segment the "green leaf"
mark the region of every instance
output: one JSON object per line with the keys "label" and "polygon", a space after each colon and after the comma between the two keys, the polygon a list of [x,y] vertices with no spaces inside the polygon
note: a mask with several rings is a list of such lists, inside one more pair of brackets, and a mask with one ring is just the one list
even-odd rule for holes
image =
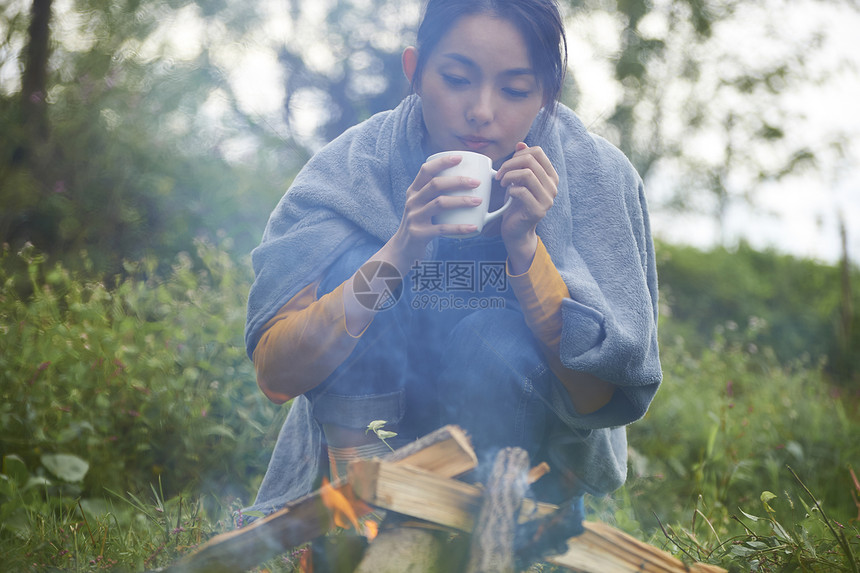
{"label": "green leaf", "polygon": [[19,488],[26,484],[29,474],[23,459],[16,455],[11,454],[3,457],[2,474],[8,476]]}
{"label": "green leaf", "polygon": [[85,430],[91,433],[94,433],[94,428],[89,422],[86,421],[82,422],[76,422],[71,424],[65,429],[59,432],[56,438],[56,443],[66,443],[79,438]]}
{"label": "green leaf", "polygon": [[206,429],[205,434],[211,436],[220,436],[235,440],[236,438],[235,432],[230,428],[222,424],[220,424],[211,426]]}
{"label": "green leaf", "polygon": [[4,474],[0,474],[0,497],[5,496],[11,496],[15,490],[15,486],[13,481],[8,476]]}
{"label": "green leaf", "polygon": [[77,482],[82,481],[89,469],[89,463],[77,456],[70,454],[45,454],[41,456],[41,462],[52,474],[61,479],[70,482]]}
{"label": "green leaf", "polygon": [[376,434],[379,438],[383,440],[395,437],[399,434],[395,432],[384,430],[379,430],[375,432],[377,433]]}
{"label": "green leaf", "polygon": [[760,498],[765,507],[767,511],[773,513],[774,509],[770,506],[768,502],[776,498],[777,496],[771,492],[767,491],[762,491]]}
{"label": "green leaf", "polygon": [[374,420],[368,424],[367,429],[370,431],[377,432],[387,424],[387,421],[383,420]]}
{"label": "green leaf", "polygon": [[711,429],[709,434],[707,443],[706,448],[705,458],[709,460],[712,456],[719,431],[719,425],[714,425]]}
{"label": "green leaf", "polygon": [[747,513],[743,511],[743,510],[739,508],[739,511],[746,517],[752,521],[755,522],[759,521],[761,518],[758,517]]}
{"label": "green leaf", "polygon": [[48,487],[52,485],[51,481],[44,477],[40,476],[33,476],[28,479],[23,489],[24,492],[33,488],[41,488]]}

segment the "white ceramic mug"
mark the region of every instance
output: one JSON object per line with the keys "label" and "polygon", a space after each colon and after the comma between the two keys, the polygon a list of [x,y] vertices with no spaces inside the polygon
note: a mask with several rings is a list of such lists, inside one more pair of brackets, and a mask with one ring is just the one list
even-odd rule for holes
{"label": "white ceramic mug", "polygon": [[481,204],[471,207],[465,207],[446,209],[435,216],[435,223],[440,224],[468,224],[477,226],[476,232],[465,235],[448,235],[453,238],[469,238],[480,234],[486,224],[501,216],[512,204],[512,198],[508,198],[504,205],[495,211],[489,213],[489,206],[494,177],[497,173],[492,167],[492,162],[490,158],[479,153],[467,151],[446,151],[429,156],[428,160],[449,156],[462,156],[461,162],[440,172],[438,176],[464,176],[480,181],[480,185],[476,188],[453,191],[447,194],[457,196],[476,196],[482,199]]}

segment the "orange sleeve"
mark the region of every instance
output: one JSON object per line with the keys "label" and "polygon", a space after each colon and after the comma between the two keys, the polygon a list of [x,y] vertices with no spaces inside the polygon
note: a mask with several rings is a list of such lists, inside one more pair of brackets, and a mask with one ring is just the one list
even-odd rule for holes
{"label": "orange sleeve", "polygon": [[343,299],[343,284],[318,299],[316,295],[319,281],[307,286],[289,300],[263,328],[263,334],[253,354],[253,358],[258,384],[267,397],[277,403],[283,403],[315,387],[329,376],[349,355],[355,347],[361,335],[353,336],[346,329]]}
{"label": "orange sleeve", "polygon": [[562,327],[561,308],[563,299],[570,297],[568,289],[551,259],[542,241],[538,237],[538,245],[532,264],[525,273],[518,275],[507,274],[515,294],[521,306],[527,324],[544,347],[544,354],[552,371],[565,386],[577,411],[582,414],[592,413],[610,401],[615,388],[611,384],[589,374],[575,371],[567,368],[561,362],[559,349]]}
{"label": "orange sleeve", "polygon": [[561,307],[563,299],[569,297],[568,289],[551,259],[542,241],[538,237],[538,245],[532,264],[525,273],[518,275],[507,274],[514,292],[519,301],[527,323],[539,340],[557,355],[560,341],[562,324],[561,315]]}

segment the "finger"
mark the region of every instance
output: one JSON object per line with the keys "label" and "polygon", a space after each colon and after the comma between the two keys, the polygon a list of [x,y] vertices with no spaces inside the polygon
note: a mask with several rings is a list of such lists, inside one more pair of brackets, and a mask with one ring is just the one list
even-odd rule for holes
{"label": "finger", "polygon": [[513,157],[504,163],[500,168],[497,177],[498,180],[503,181],[506,174],[514,170],[523,169],[531,169],[537,176],[541,185],[546,186],[548,189],[557,187],[558,181],[558,177],[557,173],[546,155],[540,147],[523,147],[522,149],[518,143],[518,150]]}
{"label": "finger", "polygon": [[522,187],[532,194],[539,203],[547,207],[551,204],[557,192],[555,185],[547,179],[546,174],[540,169],[536,171],[533,165],[510,171],[502,179],[501,184],[508,189],[515,187]]}
{"label": "finger", "polygon": [[462,208],[471,208],[480,205],[483,200],[479,197],[464,195],[453,196],[451,195],[439,195],[422,205],[415,205],[411,210],[414,222],[423,225],[434,224],[432,218],[437,215],[447,210]]}
{"label": "finger", "polygon": [[416,193],[416,199],[422,203],[427,203],[438,197],[459,192],[469,192],[480,186],[481,182],[479,180],[464,176],[437,176],[432,179]]}
{"label": "finger", "polygon": [[513,185],[507,189],[507,196],[512,198],[515,202],[512,206],[512,210],[518,210],[526,214],[528,218],[532,218],[545,211],[550,200],[545,197],[543,201],[534,194],[528,187],[520,185]]}
{"label": "finger", "polygon": [[425,187],[429,182],[443,171],[458,164],[462,161],[462,156],[454,155],[448,155],[430,160],[424,163],[421,167],[411,187],[416,191]]}
{"label": "finger", "polygon": [[538,146],[529,148],[534,151],[533,156],[537,161],[547,175],[554,186],[557,186],[559,181],[559,176],[548,157],[542,148]]}
{"label": "finger", "polygon": [[477,230],[477,226],[469,224],[441,224],[437,225],[433,225],[437,235],[442,236],[466,235],[475,233]]}
{"label": "finger", "polygon": [[513,162],[517,158],[528,154],[530,148],[523,141],[516,144],[514,152],[509,159],[502,164],[499,169],[496,177],[499,178],[517,162]]}
{"label": "finger", "polygon": [[449,195],[439,195],[426,205],[426,211],[432,215],[434,215],[446,210],[462,208],[470,208],[480,205],[483,201],[481,197],[466,195],[455,196]]}

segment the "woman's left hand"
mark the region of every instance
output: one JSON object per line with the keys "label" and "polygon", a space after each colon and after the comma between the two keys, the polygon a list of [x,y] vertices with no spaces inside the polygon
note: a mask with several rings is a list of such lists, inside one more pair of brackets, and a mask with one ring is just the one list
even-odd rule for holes
{"label": "woman's left hand", "polygon": [[503,214],[501,226],[501,235],[507,249],[514,274],[526,271],[530,265],[537,246],[536,227],[552,206],[558,191],[559,176],[544,152],[539,146],[529,147],[523,142],[517,144],[514,155],[499,168],[496,178],[513,200],[511,207]]}

